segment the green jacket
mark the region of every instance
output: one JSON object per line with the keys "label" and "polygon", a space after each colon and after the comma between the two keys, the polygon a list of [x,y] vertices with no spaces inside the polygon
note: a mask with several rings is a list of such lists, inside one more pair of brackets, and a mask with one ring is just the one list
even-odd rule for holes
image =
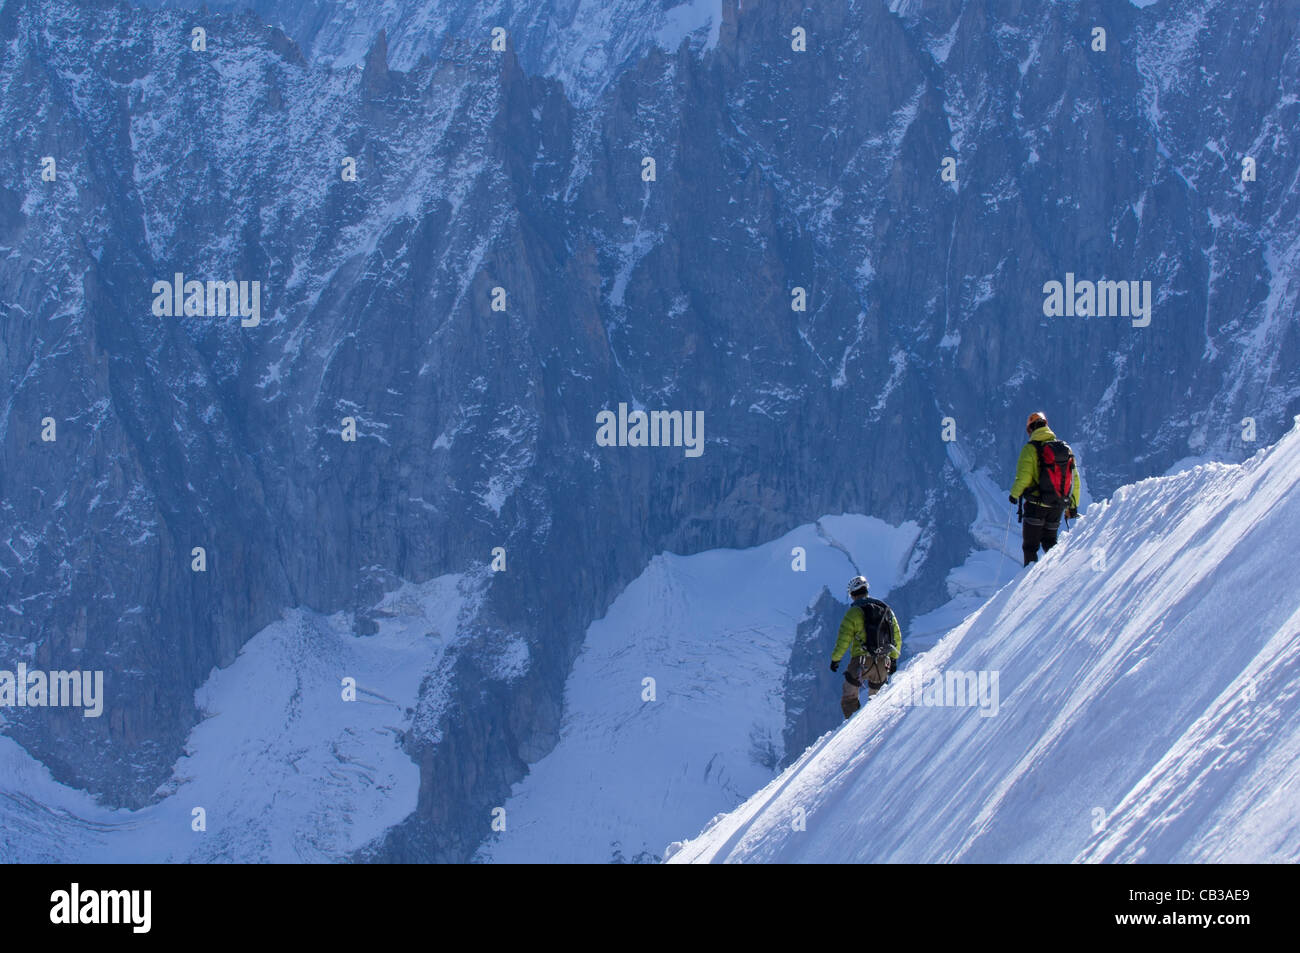
{"label": "green jacket", "polygon": [[[1059,438],[1045,425],[1033,431],[1030,435],[1030,441],[1022,448],[1018,460],[1015,479],[1010,491],[1010,497],[1019,498],[1028,490],[1037,490],[1039,478],[1038,457],[1033,442],[1053,441]],[[1070,496],[1070,505],[1074,508],[1078,508],[1081,480],[1072,459],[1071,463],[1074,474]],[[1035,494],[1031,493],[1031,500]]]}
{"label": "green jacket", "polygon": [[[856,602],[846,611],[839,628],[838,637],[831,660],[838,661],[851,649],[851,656],[867,654],[864,626],[864,617],[859,607],[860,603]],[[893,630],[893,646],[889,654],[894,660],[899,657],[901,649],[901,631],[894,613],[889,609],[888,618]]]}

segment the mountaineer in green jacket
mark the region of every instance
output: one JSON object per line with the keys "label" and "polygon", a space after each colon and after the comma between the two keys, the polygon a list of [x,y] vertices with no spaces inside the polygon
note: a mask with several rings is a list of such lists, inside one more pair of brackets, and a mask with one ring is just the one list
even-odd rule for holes
{"label": "mountaineer in green jacket", "polygon": [[1024,501],[1022,545],[1025,566],[1037,560],[1040,544],[1044,553],[1056,544],[1062,515],[1072,518],[1078,518],[1080,482],[1072,450],[1049,428],[1046,416],[1041,412],[1034,412],[1028,418],[1026,428],[1029,439],[1019,455],[1015,479],[1010,491],[1010,503]]}
{"label": "mountaineer in green jacket", "polygon": [[851,660],[846,669],[841,708],[846,720],[860,708],[859,693],[864,675],[869,689],[869,698],[875,695],[895,670],[901,649],[901,631],[892,610],[882,601],[868,598],[869,587],[866,578],[859,575],[850,580],[848,588],[852,603],[842,619],[830,664],[831,671],[835,672],[847,651]]}

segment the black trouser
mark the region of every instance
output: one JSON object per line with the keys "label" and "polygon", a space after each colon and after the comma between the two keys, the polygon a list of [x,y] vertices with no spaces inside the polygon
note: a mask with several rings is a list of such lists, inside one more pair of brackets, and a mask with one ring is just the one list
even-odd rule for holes
{"label": "black trouser", "polygon": [[1026,499],[1024,507],[1022,544],[1025,566],[1037,560],[1040,544],[1044,553],[1052,548],[1057,542],[1059,528],[1064,506],[1048,506]]}

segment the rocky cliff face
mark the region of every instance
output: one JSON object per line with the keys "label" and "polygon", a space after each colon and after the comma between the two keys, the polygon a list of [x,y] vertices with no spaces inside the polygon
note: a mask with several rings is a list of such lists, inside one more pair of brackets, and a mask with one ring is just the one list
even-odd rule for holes
{"label": "rocky cliff face", "polygon": [[[194,723],[193,689],[287,606],[354,611],[359,638],[373,628],[367,613],[396,582],[483,567],[502,546],[508,558],[448,675],[456,703],[406,742],[423,775],[419,811],[363,855],[375,859],[466,859],[486,831],[487,811],[554,741],[565,679],[586,627],[656,552],[753,545],[826,513],[849,511],[923,524],[928,556],[897,599],[903,618],[941,602],[945,572],[965,557],[974,506],[945,454],[944,417],[971,458],[1009,471],[1026,411],[1042,406],[1079,452],[1093,496],[1195,454],[1235,455],[1276,437],[1300,406],[1297,12],[1280,1],[1255,12],[1207,1],[1176,12],[1109,4],[1029,5],[995,20],[983,4],[749,4],[729,0],[694,33],[619,33],[604,48],[636,48],[596,80],[547,70],[546,32],[514,31],[507,51],[492,51],[485,23],[442,32],[432,47],[370,35],[371,5],[355,14],[368,51],[355,69],[329,66],[256,16],[33,1],[0,9],[0,127],[15,146],[0,159],[0,505],[8,532],[0,553],[3,658],[110,672],[109,716],[96,721],[51,709],[8,712],[6,730],[68,782],[127,806],[150,800]],[[619,407],[704,412],[706,452],[596,445],[596,413]],[[1151,318],[1044,316],[1044,282],[1075,278],[1153,282]],[[261,319],[155,315],[153,284],[186,277],[261,282]],[[257,11],[317,39],[344,21],[309,4],[297,28],[270,2]],[[528,642],[528,677],[506,683],[496,657],[508,633]],[[42,157],[55,157],[58,177],[42,181]],[[207,572],[191,569],[196,546],[206,549]],[[1242,182],[1243,156],[1256,160],[1256,179]],[[1106,28],[1106,50],[1092,50],[1094,26]]]}

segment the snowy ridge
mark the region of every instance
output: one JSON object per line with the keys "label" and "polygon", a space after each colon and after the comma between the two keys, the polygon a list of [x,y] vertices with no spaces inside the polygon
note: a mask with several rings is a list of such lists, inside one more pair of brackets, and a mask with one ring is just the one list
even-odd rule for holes
{"label": "snowy ridge", "polygon": [[[1298,428],[1242,465],[1213,464],[1121,488],[1110,501],[1091,508],[1073,533],[1034,568],[1021,574],[931,650],[901,669],[892,686],[845,726],[822,737],[801,759],[737,810],[714,820],[697,839],[669,847],[671,862],[1053,862],[1119,860],[1155,862],[1300,861],[1300,804],[1295,798],[1300,731],[1300,599],[1292,571],[1300,546],[1284,529],[1300,517],[1300,432]],[[994,711],[940,704],[936,672],[996,672],[999,697]]]}
{"label": "snowy ridge", "polygon": [[[657,859],[669,837],[743,801],[746,793],[770,779],[782,753],[785,713],[782,688],[797,624],[831,579],[838,590],[854,573],[865,572],[880,597],[903,582],[920,527],[911,522],[895,527],[872,517],[826,516],[763,545],[744,550],[712,550],[688,556],[661,554],[616,600],[605,617],[592,624],[567,684],[561,739],[555,750],[535,764],[507,802],[508,830],[483,846],[479,858],[500,862],[592,862]],[[806,552],[806,572],[792,569],[794,547]],[[655,679],[655,701],[644,700],[643,678]]]}
{"label": "snowy ridge", "polygon": [[[907,633],[907,655],[932,648],[937,641],[985,603],[997,590],[1000,585],[1010,580],[1022,565],[1020,527],[1015,518],[1015,509],[1007,503],[1007,488],[999,484],[987,467],[974,468],[967,453],[957,441],[947,444],[948,459],[967,486],[976,503],[976,516],[970,527],[971,537],[979,548],[971,550],[964,563],[950,570],[946,582],[950,601],[911,621]],[[1086,508],[1091,500],[1086,481],[1080,485],[1081,507]],[[1082,469],[1087,469],[1078,444],[1074,448]],[[1067,524],[1062,533],[1071,531]]]}

